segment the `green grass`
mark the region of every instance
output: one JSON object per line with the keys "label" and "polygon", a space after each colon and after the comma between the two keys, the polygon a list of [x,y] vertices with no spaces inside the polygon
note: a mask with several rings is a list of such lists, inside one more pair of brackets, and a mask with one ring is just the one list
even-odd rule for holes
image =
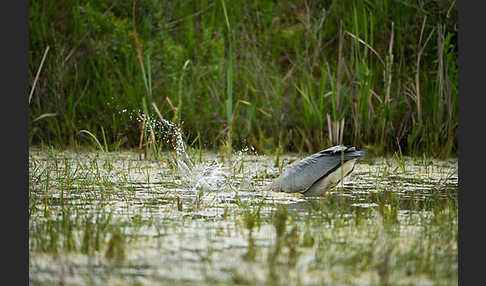
{"label": "green grass", "polygon": [[[457,99],[458,95],[457,34],[457,6],[456,1],[314,1],[162,1],[148,0],[109,3],[94,1],[45,2],[34,0],[29,2],[29,52],[32,96],[30,103],[29,143],[62,146],[77,146],[91,143],[91,136],[83,136],[79,131],[88,129],[97,139],[105,137],[104,148],[137,147],[140,142],[140,125],[128,114],[139,110],[151,118],[163,117],[183,128],[186,142],[191,143],[199,136],[203,148],[216,150],[222,146],[229,150],[251,144],[260,152],[274,151],[278,146],[284,151],[313,152],[335,143],[343,123],[342,143],[370,147],[381,153],[394,154],[399,141],[403,154],[420,156],[425,150],[429,156],[445,158],[457,152]],[[40,70],[41,61],[48,45],[50,49]],[[238,102],[246,104],[238,109]]]}

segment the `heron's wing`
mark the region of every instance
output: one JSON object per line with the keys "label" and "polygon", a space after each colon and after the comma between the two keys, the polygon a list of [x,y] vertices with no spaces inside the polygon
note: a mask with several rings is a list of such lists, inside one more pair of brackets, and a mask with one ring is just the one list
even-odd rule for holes
{"label": "heron's wing", "polygon": [[349,160],[342,165],[342,167],[338,166],[336,169],[331,170],[313,183],[308,189],[303,192],[304,195],[309,196],[317,196],[321,195],[332,187],[338,184],[341,180],[352,172],[357,159]]}
{"label": "heron's wing", "polygon": [[341,145],[337,145],[332,147],[331,147],[321,151],[318,153],[328,153],[335,154],[335,153],[344,151],[345,153],[348,150],[352,151],[350,149],[354,150],[354,147],[348,147]]}
{"label": "heron's wing", "polygon": [[280,184],[282,190],[289,192],[304,192],[315,182],[338,168],[343,163],[355,158],[362,156],[367,151],[365,150],[356,151],[354,148],[349,148],[342,146],[335,146],[319,152],[305,158],[297,163],[293,166],[282,173]]}
{"label": "heron's wing", "polygon": [[290,168],[283,172],[280,181],[282,190],[289,192],[303,192],[309,188],[313,183],[321,178],[325,174],[334,169],[338,168],[341,162],[341,156],[337,155],[319,152],[303,159]]}

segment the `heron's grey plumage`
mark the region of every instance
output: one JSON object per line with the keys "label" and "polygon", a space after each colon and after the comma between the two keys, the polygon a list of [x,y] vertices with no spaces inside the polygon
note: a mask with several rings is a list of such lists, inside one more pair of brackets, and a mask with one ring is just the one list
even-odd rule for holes
{"label": "heron's grey plumage", "polygon": [[353,170],[356,159],[364,155],[368,150],[358,150],[354,147],[348,147],[340,145],[328,148],[303,159],[284,171],[279,178],[278,178],[270,185],[269,189],[276,191],[291,192],[298,192],[308,196],[314,196],[321,195],[326,191],[338,183],[341,179],[349,174]]}

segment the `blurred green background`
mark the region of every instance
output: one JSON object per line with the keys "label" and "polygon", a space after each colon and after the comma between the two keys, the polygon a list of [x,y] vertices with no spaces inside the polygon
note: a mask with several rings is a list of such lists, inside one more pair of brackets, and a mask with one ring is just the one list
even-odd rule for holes
{"label": "blurred green background", "polygon": [[369,148],[379,153],[400,151],[408,155],[448,157],[457,153],[457,100],[458,92],[457,1],[394,1],[390,0],[302,1],[162,1],[148,0],[126,1],[59,1],[31,0],[29,4],[29,91],[33,89],[29,107],[29,144],[64,147],[92,144],[91,138],[80,131],[86,130],[104,141],[110,150],[138,147],[142,128],[137,112],[156,118],[155,105],[162,116],[181,126],[186,142],[207,149],[216,149],[226,144],[235,148],[252,145],[260,152],[288,151],[301,152],[315,152],[338,142]]}

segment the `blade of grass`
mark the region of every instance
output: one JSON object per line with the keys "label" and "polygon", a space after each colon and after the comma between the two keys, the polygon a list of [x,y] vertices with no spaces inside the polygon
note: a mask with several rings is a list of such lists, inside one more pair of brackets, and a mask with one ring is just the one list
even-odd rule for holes
{"label": "blade of grass", "polygon": [[79,133],[83,133],[89,135],[90,138],[93,139],[93,140],[100,149],[101,151],[105,152],[104,148],[103,146],[94,134],[87,130],[83,130],[85,129],[81,130],[80,129]]}
{"label": "blade of grass", "polygon": [[38,69],[34,80],[33,85],[30,92],[29,97],[29,104],[30,104],[33,93],[35,88],[41,71],[45,60],[48,52],[50,48],[50,46],[47,46]]}

